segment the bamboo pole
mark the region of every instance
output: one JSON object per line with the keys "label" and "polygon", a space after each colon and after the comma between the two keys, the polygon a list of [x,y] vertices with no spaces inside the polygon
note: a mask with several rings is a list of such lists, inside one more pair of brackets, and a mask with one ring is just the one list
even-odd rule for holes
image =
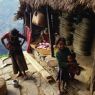
{"label": "bamboo pole", "polygon": [[38,71],[47,82],[53,82],[54,80],[55,79],[51,76],[53,75],[51,75],[38,63],[30,54],[25,51],[23,52],[25,57],[29,63],[31,63],[34,68]]}
{"label": "bamboo pole", "polygon": [[30,11],[30,31],[32,28],[32,15]]}
{"label": "bamboo pole", "polygon": [[23,33],[25,37],[25,32],[26,20],[25,14],[24,13],[23,24]]}
{"label": "bamboo pole", "polygon": [[49,38],[50,43],[51,47],[50,45],[51,50],[50,48],[51,52],[51,56],[54,57],[54,50],[53,45],[53,41],[52,38],[53,40],[52,35],[53,35],[52,30],[52,26],[51,22],[52,24],[51,19],[51,12],[49,15],[50,10],[48,6],[46,7],[47,17],[48,26]]}
{"label": "bamboo pole", "polygon": [[26,36],[25,30],[26,22],[26,15],[24,11],[24,13],[23,24],[23,35]]}
{"label": "bamboo pole", "polygon": [[95,48],[94,50],[94,54],[93,63],[92,72],[91,79],[90,90],[90,94],[93,95],[94,86],[95,82]]}

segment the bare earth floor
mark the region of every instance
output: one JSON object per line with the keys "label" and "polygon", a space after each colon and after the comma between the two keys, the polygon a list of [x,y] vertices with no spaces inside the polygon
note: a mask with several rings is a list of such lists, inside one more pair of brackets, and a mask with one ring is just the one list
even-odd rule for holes
{"label": "bare earth floor", "polygon": [[[57,88],[56,83],[54,83],[50,84],[45,81],[42,77],[41,74],[39,74],[36,70],[32,65],[32,64],[29,63],[27,59],[26,59],[28,67],[27,76],[28,74],[28,78],[29,79],[25,80],[21,77],[20,77],[16,79],[19,83],[20,87],[19,85],[19,88],[15,88],[13,84],[13,79],[14,81],[15,77],[13,74],[12,69],[12,63],[10,59],[11,58],[7,59],[3,64],[2,59],[0,59],[0,77],[3,77],[6,81],[7,88],[8,94],[9,95],[58,95],[57,92],[58,92]],[[85,82],[82,82],[82,75],[79,77],[76,76],[76,79],[70,83],[70,87],[67,89],[67,93],[61,95],[90,95],[88,91],[87,92],[88,86]]]}

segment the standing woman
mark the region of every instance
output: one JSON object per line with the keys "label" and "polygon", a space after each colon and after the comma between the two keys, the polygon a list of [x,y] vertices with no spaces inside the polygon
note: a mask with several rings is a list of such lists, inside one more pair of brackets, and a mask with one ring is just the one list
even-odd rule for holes
{"label": "standing woman", "polygon": [[27,76],[25,72],[27,70],[28,70],[26,62],[22,51],[22,46],[25,41],[25,37],[19,33],[20,32],[16,29],[14,29],[12,30],[8,33],[5,34],[1,39],[1,41],[5,47],[5,48],[9,50],[9,54],[11,57],[12,61],[13,65],[12,63],[13,67],[13,70],[14,74],[18,74],[18,76],[23,76],[25,80],[27,77]]}

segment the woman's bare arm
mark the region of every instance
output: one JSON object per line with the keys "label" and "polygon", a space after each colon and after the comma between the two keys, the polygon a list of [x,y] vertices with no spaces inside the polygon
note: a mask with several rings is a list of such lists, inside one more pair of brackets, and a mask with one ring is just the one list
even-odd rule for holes
{"label": "woman's bare arm", "polygon": [[24,36],[21,34],[19,34],[19,38],[23,39],[22,44],[21,42],[21,47],[23,45],[26,39],[25,36]]}
{"label": "woman's bare arm", "polygon": [[8,33],[4,35],[1,39],[1,41],[5,48],[8,49],[6,44],[4,40],[8,38]]}

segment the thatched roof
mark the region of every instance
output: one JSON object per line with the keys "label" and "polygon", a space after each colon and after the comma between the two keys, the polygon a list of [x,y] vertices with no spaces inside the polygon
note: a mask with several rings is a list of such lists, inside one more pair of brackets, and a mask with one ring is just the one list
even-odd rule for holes
{"label": "thatched roof", "polygon": [[40,9],[42,7],[43,9],[43,7],[48,5],[49,6],[54,10],[56,11],[57,9],[57,12],[61,12],[64,11],[68,12],[72,12],[72,9],[75,14],[77,9],[77,12],[81,12],[82,9],[86,10],[84,9],[91,9],[89,10],[95,12],[95,0],[19,0],[20,2],[20,6],[16,16],[15,15],[15,19],[17,19],[21,18],[21,20],[24,16],[24,13],[26,9],[27,6],[27,4],[30,10],[31,8],[34,9]]}
{"label": "thatched roof", "polygon": [[87,7],[92,8],[93,11],[95,11],[95,0],[20,0],[21,2],[25,2],[29,4],[32,8],[37,8],[43,6],[48,5],[54,9],[60,10],[63,11],[63,10],[70,11],[78,5],[83,5]]}

